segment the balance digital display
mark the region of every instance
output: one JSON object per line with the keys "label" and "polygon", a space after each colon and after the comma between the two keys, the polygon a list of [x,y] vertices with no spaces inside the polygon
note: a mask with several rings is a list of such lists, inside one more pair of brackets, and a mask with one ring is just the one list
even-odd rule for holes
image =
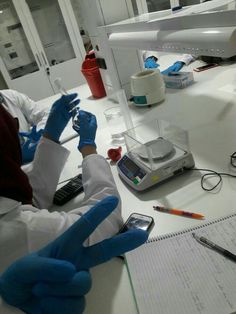
{"label": "balance digital display", "polygon": [[140,191],[144,190],[165,180],[185,172],[186,170],[194,167],[194,161],[191,152],[182,149],[169,142],[165,143],[163,139],[158,139],[155,141],[151,141],[145,145],[150,148],[149,153],[142,147],[137,148],[131,152],[126,153],[117,163],[117,167],[120,177],[134,189]]}
{"label": "balance digital display", "polygon": [[142,169],[132,160],[131,160],[127,155],[123,156],[121,160],[120,159],[117,166],[123,174],[125,176],[136,185],[137,184],[143,179],[146,174],[146,172]]}

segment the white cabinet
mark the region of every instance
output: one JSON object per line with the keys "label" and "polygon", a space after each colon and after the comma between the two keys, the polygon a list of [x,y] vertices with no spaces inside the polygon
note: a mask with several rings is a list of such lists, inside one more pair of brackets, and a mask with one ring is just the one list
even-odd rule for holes
{"label": "white cabinet", "polygon": [[36,100],[44,98],[58,92],[54,86],[54,79],[61,76],[65,88],[69,89],[85,83],[80,68],[85,55],[85,51],[83,43],[70,1],[58,0],[0,0],[0,69],[5,80],[9,88],[15,89],[28,95]]}

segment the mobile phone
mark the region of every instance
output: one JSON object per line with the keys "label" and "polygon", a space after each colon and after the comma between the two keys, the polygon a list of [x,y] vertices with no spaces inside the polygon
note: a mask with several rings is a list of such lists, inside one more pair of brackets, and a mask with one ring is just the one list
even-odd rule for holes
{"label": "mobile phone", "polygon": [[201,72],[218,66],[220,65],[216,63],[212,63],[210,64],[209,64],[195,68],[195,69],[192,70],[196,72]]}
{"label": "mobile phone", "polygon": [[79,194],[83,192],[82,175],[81,173],[73,178],[66,184],[57,190],[54,196],[53,203],[56,205],[62,206],[63,205]]}
{"label": "mobile phone", "polygon": [[150,216],[144,215],[137,213],[132,213],[122,227],[119,232],[120,233],[122,233],[128,230],[133,229],[141,229],[146,231],[150,233],[150,232],[154,225],[154,219]]}

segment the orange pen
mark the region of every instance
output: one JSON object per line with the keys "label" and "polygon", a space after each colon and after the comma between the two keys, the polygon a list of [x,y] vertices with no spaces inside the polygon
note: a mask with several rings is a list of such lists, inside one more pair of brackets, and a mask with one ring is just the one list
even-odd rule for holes
{"label": "orange pen", "polygon": [[167,213],[176,215],[183,216],[196,219],[204,219],[204,215],[196,213],[193,213],[177,209],[173,208],[168,208],[161,206],[153,206],[154,210]]}

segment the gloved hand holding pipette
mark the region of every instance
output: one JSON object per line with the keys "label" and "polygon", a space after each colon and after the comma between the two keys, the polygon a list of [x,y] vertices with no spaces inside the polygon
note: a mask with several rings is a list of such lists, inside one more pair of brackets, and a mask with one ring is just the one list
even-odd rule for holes
{"label": "gloved hand holding pipette", "polygon": [[79,131],[76,127],[72,127],[77,131],[80,136],[80,138],[78,148],[81,151],[82,148],[87,145],[92,146],[96,148],[95,139],[97,127],[97,122],[96,117],[92,113],[81,110],[79,112],[79,116],[80,126]]}
{"label": "gloved hand holding pipette", "polygon": [[[70,111],[71,114],[72,112],[72,118],[73,128],[78,132],[79,130],[79,106],[77,105],[78,106],[74,106]],[[62,79],[58,77],[58,78],[55,79],[54,82],[55,85],[62,95],[68,95],[68,93],[66,89],[65,88],[62,83]],[[77,135],[78,136],[80,134],[77,134]]]}
{"label": "gloved hand holding pipette", "polygon": [[80,99],[77,99],[77,93],[73,93],[75,94],[64,95],[54,103],[51,109],[47,122],[45,126],[44,132],[45,136],[46,134],[53,140],[57,142],[58,142],[60,137],[62,133],[72,116],[72,112],[75,107],[80,103]]}

